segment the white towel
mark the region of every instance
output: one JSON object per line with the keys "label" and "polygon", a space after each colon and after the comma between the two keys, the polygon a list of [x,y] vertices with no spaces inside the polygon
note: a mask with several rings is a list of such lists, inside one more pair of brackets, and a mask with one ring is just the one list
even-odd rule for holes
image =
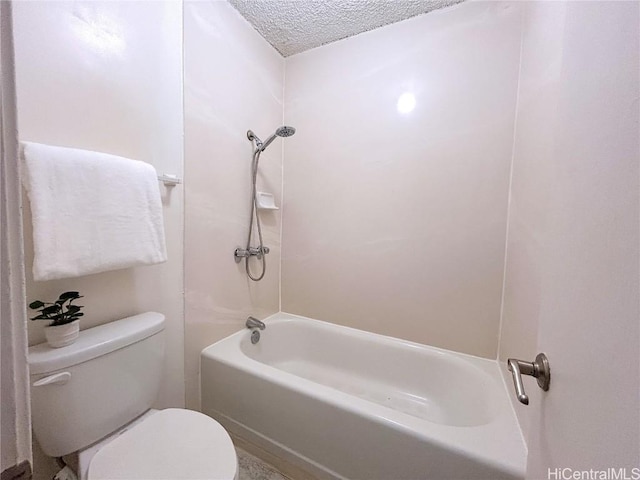
{"label": "white towel", "polygon": [[155,169],[147,163],[107,154],[77,149],[58,147],[23,141],[24,170],[23,181],[29,197],[32,214],[34,249],[33,276],[38,281],[78,276],[124,268],[161,263],[167,260],[164,233],[161,198]]}

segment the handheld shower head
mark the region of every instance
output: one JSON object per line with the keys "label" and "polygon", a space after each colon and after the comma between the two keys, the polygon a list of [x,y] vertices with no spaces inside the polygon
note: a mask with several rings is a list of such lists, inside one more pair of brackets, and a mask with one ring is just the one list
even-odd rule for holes
{"label": "handheld shower head", "polygon": [[[295,134],[295,128],[290,126],[282,126],[277,129],[273,135],[271,135],[264,143],[257,142],[257,150],[264,151],[278,136],[284,138],[289,137]],[[253,135],[256,139],[255,135]]]}
{"label": "handheld shower head", "polygon": [[277,136],[283,137],[287,137],[291,136],[295,134],[296,130],[294,127],[288,126],[281,126],[275,132]]}

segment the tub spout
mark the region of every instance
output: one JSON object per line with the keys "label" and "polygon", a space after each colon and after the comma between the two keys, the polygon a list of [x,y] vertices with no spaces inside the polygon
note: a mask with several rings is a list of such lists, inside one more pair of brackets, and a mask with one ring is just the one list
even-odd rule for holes
{"label": "tub spout", "polygon": [[252,316],[249,316],[247,319],[245,324],[247,328],[251,329],[256,328],[261,329],[259,330],[264,330],[266,327],[265,323],[259,320]]}

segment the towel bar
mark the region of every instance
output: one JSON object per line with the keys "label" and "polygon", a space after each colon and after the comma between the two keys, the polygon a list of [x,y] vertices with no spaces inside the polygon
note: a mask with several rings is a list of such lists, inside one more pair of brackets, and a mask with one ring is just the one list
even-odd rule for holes
{"label": "towel bar", "polygon": [[181,179],[175,175],[164,173],[166,174],[160,175],[158,176],[158,180],[162,182],[165,186],[172,187],[170,186],[175,186],[182,183],[182,179]]}

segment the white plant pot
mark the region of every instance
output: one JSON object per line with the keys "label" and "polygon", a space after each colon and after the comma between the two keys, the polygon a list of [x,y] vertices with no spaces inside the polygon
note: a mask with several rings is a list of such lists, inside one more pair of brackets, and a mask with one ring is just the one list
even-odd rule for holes
{"label": "white plant pot", "polygon": [[63,347],[71,344],[75,342],[79,335],[79,320],[77,320],[68,324],[55,326],[49,326],[45,327],[45,335],[49,346],[55,348]]}

